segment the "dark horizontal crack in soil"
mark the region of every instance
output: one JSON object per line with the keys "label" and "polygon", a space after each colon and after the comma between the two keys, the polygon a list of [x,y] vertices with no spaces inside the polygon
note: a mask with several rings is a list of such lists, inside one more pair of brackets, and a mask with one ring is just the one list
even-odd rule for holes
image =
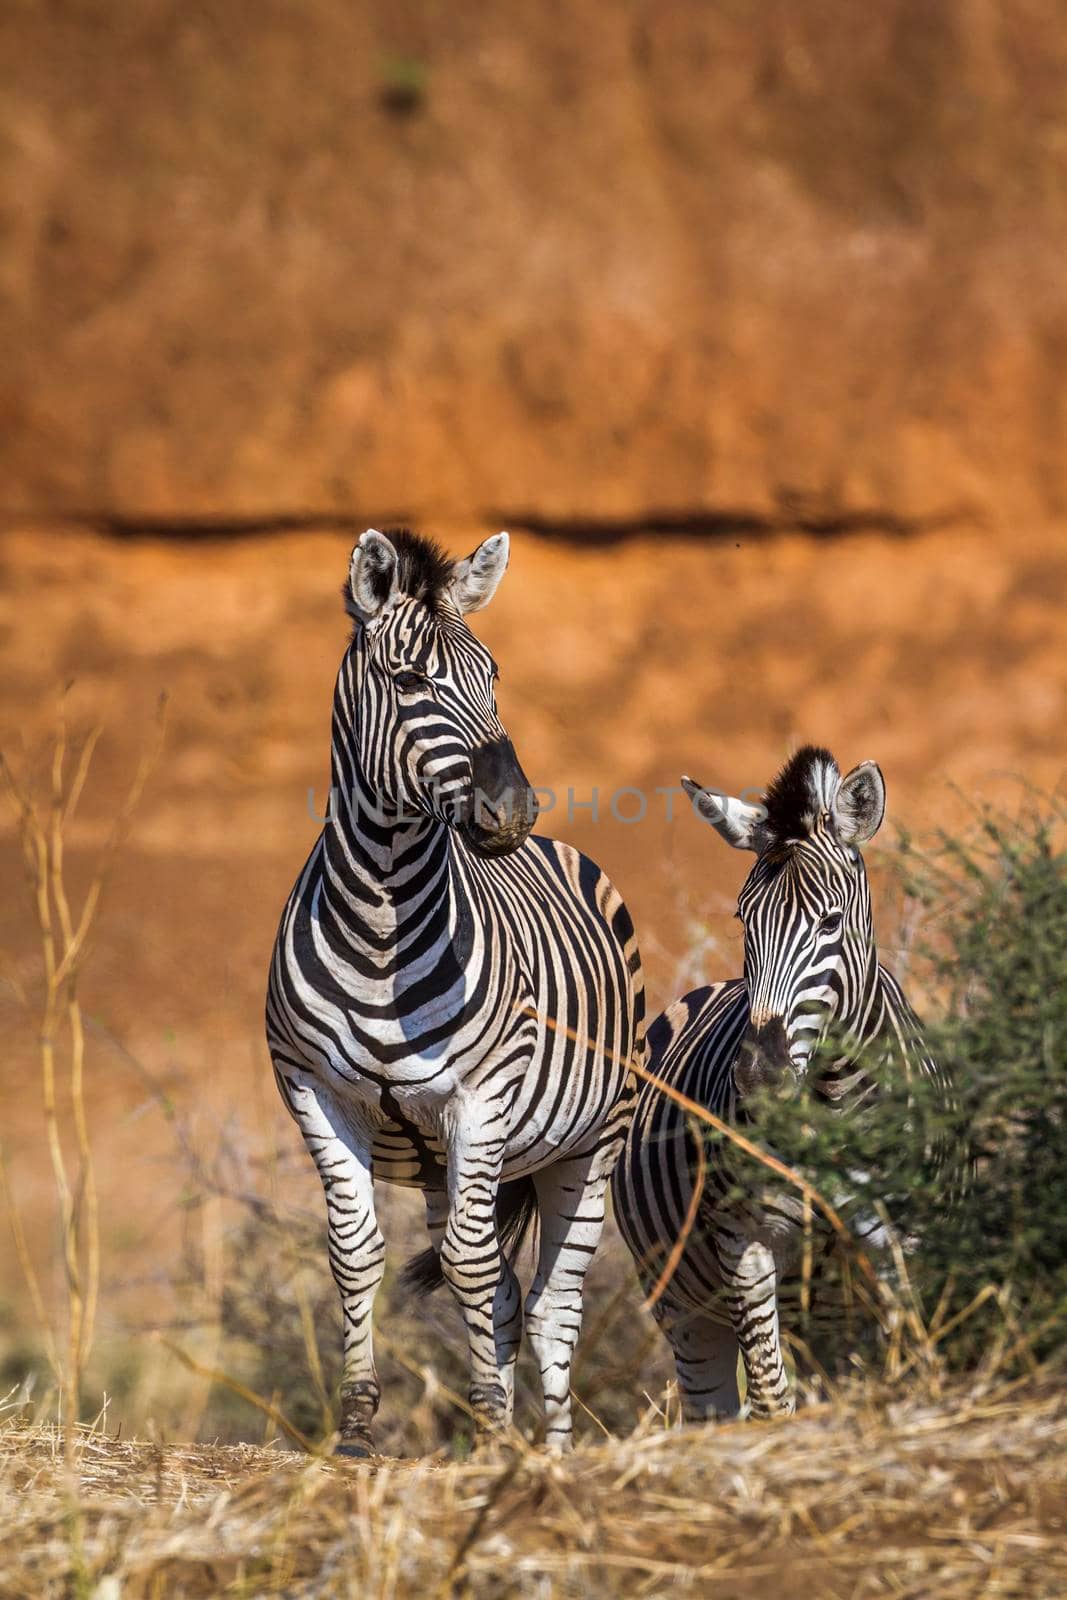
{"label": "dark horizontal crack in soil", "polygon": [[879,507],[821,513],[784,510],[776,514],[736,510],[662,511],[651,509],[639,515],[614,518],[580,517],[548,517],[524,510],[495,510],[485,516],[486,523],[521,529],[549,539],[586,543],[615,544],[632,538],[660,534],[682,537],[721,539],[798,532],[831,538],[872,531],[896,537],[908,537],[981,520],[973,507],[961,506],[943,509],[921,517],[906,517]]}
{"label": "dark horizontal crack in soil", "polygon": [[[715,540],[799,532],[829,538],[872,532],[904,538],[982,520],[975,507],[957,506],[914,518],[877,507],[816,513],[789,509],[773,513],[728,509],[666,510],[651,508],[638,514],[617,517],[549,516],[525,508],[499,508],[477,513],[471,519],[489,526],[519,529],[553,541],[608,545],[657,534]],[[234,514],[146,514],[100,509],[51,512],[0,510],[0,527],[79,527],[114,537],[156,537],[183,540],[236,538],[305,531],[348,531],[432,523],[433,517],[417,517],[395,510],[384,513],[314,510]]]}

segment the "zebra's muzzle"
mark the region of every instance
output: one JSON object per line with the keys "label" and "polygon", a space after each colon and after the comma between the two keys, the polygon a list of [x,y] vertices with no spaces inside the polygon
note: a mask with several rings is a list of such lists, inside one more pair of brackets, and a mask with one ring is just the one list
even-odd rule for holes
{"label": "zebra's muzzle", "polygon": [[762,1089],[774,1088],[793,1072],[788,1036],[781,1018],[774,1018],[757,1026],[751,1024],[743,1037],[734,1071],[734,1080],[739,1095],[743,1098],[754,1094]]}
{"label": "zebra's muzzle", "polygon": [[520,766],[510,739],[503,738],[478,747],[472,753],[471,761],[473,793],[467,814],[459,824],[459,830],[469,848],[477,855],[484,857],[509,855],[526,841],[538,813],[536,796]]}

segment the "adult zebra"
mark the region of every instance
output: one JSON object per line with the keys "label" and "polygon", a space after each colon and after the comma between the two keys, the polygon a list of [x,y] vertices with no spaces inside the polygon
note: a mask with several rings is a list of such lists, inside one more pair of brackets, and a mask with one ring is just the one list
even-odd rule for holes
{"label": "adult zebra", "polygon": [[383,1274],[384,1243],[375,1218],[374,1178],[423,1188],[433,1251],[416,1264],[415,1277],[447,1279],[463,1311],[469,1343],[472,1409],[483,1430],[509,1423],[523,1310],[515,1274],[501,1249],[540,1211],[540,1257],[525,1308],[525,1325],[541,1369],[549,1447],[569,1448],[572,1432],[569,1371],[580,1324],[584,1275],[601,1233],[606,1187],[632,1110],[634,1091],[629,1063],[641,1044],[644,988],[632,923],[617,891],[593,863],[565,844],[531,835],[535,802],[495,708],[495,663],[463,619],[490,601],[509,561],[507,533],[488,538],[469,558],[453,563],[433,543],[409,533],[366,531],[353,551],[345,599],[356,626],[338,674],[333,710],[331,812],[285,907],[275,945],[267,995],[267,1034],[278,1085],[316,1163],[326,1193],[330,1261],[343,1304],[342,1450],[367,1455],[380,1394],[372,1353],[372,1305]]}
{"label": "adult zebra", "polygon": [[[873,1048],[899,1051],[909,1070],[938,1075],[897,981],[879,964],[874,937],[869,887],[860,849],[876,832],[884,815],[885,787],[878,765],[866,761],[843,777],[828,750],[809,746],[797,751],[770,786],[759,806],[681,780],[696,809],[730,845],[757,853],[737,906],[744,930],[744,977],[693,991],[672,1005],[648,1028],[648,1070],[723,1119],[744,1126],[753,1093],[790,1075],[800,1080],[831,1023],[849,1044],[845,1053],[820,1067],[812,1089],[836,1108],[851,1114],[877,1089],[869,1070]],[[654,1313],[673,1350],[685,1417],[692,1420],[738,1413],[737,1356],[741,1350],[751,1414],[764,1417],[794,1410],[779,1338],[779,1300],[794,1293],[803,1226],[802,1200],[794,1188],[753,1182],[751,1165],[742,1173],[726,1143],[708,1166],[696,1224]],[[655,1281],[683,1227],[693,1196],[696,1151],[683,1109],[652,1085],[645,1083],[612,1185],[617,1218],[645,1286]],[[834,1237],[826,1230],[822,1260]]]}

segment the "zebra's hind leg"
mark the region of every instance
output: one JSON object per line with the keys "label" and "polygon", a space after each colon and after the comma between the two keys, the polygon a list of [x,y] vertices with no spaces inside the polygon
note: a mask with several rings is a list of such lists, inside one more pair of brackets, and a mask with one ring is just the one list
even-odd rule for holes
{"label": "zebra's hind leg", "polygon": [[732,1327],[700,1313],[673,1312],[667,1308],[657,1318],[673,1351],[684,1422],[704,1422],[716,1418],[736,1417],[740,1409],[737,1370],[739,1345]]}
{"label": "zebra's hind leg", "polygon": [[790,1386],[783,1359],[779,1330],[777,1263],[770,1247],[759,1241],[720,1235],[716,1240],[716,1251],[724,1286],[724,1300],[741,1351],[747,1383],[746,1402],[752,1416],[763,1419],[792,1413],[795,1409],[795,1395]]}
{"label": "zebra's hind leg", "polygon": [[287,1078],[282,1092],[303,1134],[322,1181],[327,1207],[329,1260],[342,1304],[344,1351],[340,1396],[341,1404],[339,1453],[367,1457],[374,1453],[371,1426],[380,1402],[380,1388],[373,1360],[372,1308],[384,1271],[384,1240],[376,1222],[369,1143],[359,1140],[321,1088]]}
{"label": "zebra's hind leg", "polygon": [[584,1278],[601,1236],[605,1212],[605,1193],[614,1151],[601,1148],[590,1154],[560,1162],[535,1174],[541,1224],[538,1268],[525,1307],[526,1330],[539,1365],[544,1398],[546,1447],[557,1454],[567,1451],[574,1445],[570,1375],[573,1353],[581,1327]]}

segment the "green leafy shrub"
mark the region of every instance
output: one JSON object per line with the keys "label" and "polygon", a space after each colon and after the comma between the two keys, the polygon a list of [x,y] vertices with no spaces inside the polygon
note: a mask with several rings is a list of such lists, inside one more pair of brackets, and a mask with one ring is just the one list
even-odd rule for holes
{"label": "green leafy shrub", "polygon": [[943,1015],[929,1031],[935,1052],[950,1074],[959,1101],[955,1121],[958,1140],[975,1169],[969,1192],[949,1210],[932,1194],[923,1196],[923,1272],[931,1287],[961,1309],[988,1281],[1007,1286],[1038,1355],[1048,1351],[1067,1326],[1067,853],[1063,847],[1067,809],[1054,803],[1011,823],[987,814],[973,840],[944,840],[939,856],[912,875],[913,892],[928,904],[947,903],[946,940],[931,952],[932,973],[946,1001]]}

